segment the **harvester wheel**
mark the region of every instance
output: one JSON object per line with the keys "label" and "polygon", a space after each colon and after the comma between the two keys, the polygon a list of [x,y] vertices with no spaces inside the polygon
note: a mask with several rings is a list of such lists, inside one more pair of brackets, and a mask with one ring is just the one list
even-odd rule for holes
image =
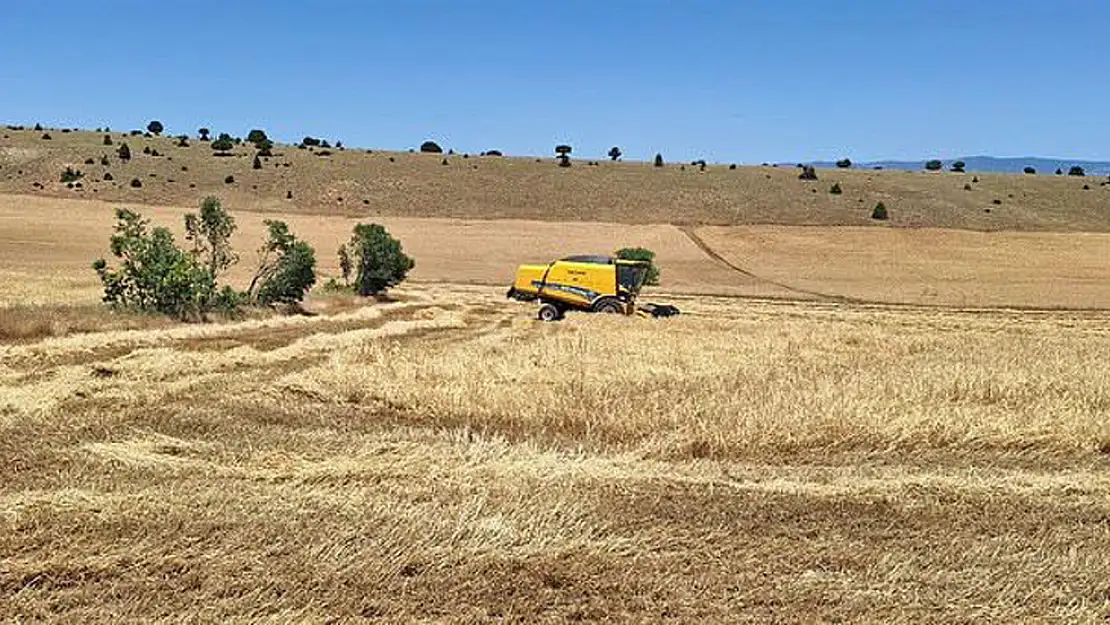
{"label": "harvester wheel", "polygon": [[623,308],[620,302],[612,299],[607,299],[600,302],[596,305],[595,311],[600,313],[615,314],[619,314],[624,312]]}
{"label": "harvester wheel", "polygon": [[562,311],[554,305],[549,303],[545,303],[540,306],[538,313],[538,319],[545,322],[551,322],[556,321],[562,318]]}

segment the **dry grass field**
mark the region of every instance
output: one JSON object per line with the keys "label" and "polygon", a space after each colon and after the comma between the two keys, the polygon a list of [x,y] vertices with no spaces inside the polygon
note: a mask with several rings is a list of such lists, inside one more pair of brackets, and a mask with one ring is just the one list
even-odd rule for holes
{"label": "dry grass field", "polygon": [[[1110,617],[1110,310],[1110,190],[1089,179],[1022,176],[968,176],[859,171],[822,173],[820,184],[804,183],[788,168],[655,168],[635,163],[557,168],[550,160],[422,155],[336,151],[325,157],[283,146],[262,170],[252,170],[245,148],[218,159],[203,142],[176,149],[171,139],[127,137],[134,159],[124,166],[93,132],[0,131],[0,280],[0,622],[597,622],[1101,622]],[[323,280],[336,272],[335,250],[358,221],[383,222],[418,261],[410,281],[382,301],[313,293],[300,317],[264,313],[194,325],[102,308],[91,260],[105,254],[115,206],[127,206],[180,233],[181,215],[209,193],[220,196],[241,227],[232,243],[243,258],[228,279],[244,285],[267,217],[284,219],[316,248]],[[503,298],[515,265],[576,253],[604,253],[629,244],[656,250],[665,283],[647,298],[674,302],[684,314],[667,320],[573,314],[560,324],[536,323],[534,307]],[[80,190],[56,182],[66,164],[86,171]],[[867,216],[878,199],[891,207],[892,222],[877,228]],[[846,189],[839,198],[826,192],[835,180]]]}
{"label": "dry grass field", "polygon": [[1110,615],[1110,384],[1103,365],[1110,346],[1110,314],[967,312],[841,304],[676,297],[687,314],[669,321],[575,315],[559,325],[533,322],[529,305],[505,303],[492,287],[422,285],[399,290],[395,302],[363,306],[344,298],[321,300],[319,316],[84,333],[0,346],[0,614],[5,620],[275,622],[393,621],[886,622],[1096,622]]}
{"label": "dry grass field", "polygon": [[[208,144],[193,139],[189,148],[175,148],[176,140],[168,137],[126,137],[120,132],[112,133],[114,146],[102,146],[102,133],[47,131],[53,139],[42,141],[43,132],[0,130],[0,193],[93,199],[149,205],[194,206],[205,195],[216,194],[243,210],[362,217],[390,216],[465,219],[518,219],[563,222],[593,221],[640,224],[673,223],[728,225],[765,224],[806,225],[871,225],[871,209],[881,200],[891,211],[891,225],[991,230],[1062,231],[1072,230],[1110,232],[1110,186],[1101,186],[1105,179],[1014,175],[964,175],[861,170],[820,172],[819,183],[800,182],[795,168],[710,166],[706,171],[674,163],[660,170],[644,163],[600,162],[595,168],[578,159],[570,169],[557,168],[553,159],[445,156],[417,154],[394,152],[332,149],[330,156],[280,145],[261,170],[252,170],[253,149],[238,146],[229,157],[215,157]],[[85,172],[81,188],[68,189],[58,178],[67,165]],[[121,142],[127,142],[133,158],[126,164],[114,154]],[[843,186],[842,196],[828,193],[834,182]],[[139,190],[129,187],[135,177],[143,183]],[[161,156],[143,154],[144,147],[156,150]],[[100,165],[101,156],[108,157],[109,166]],[[112,173],[113,181],[103,181],[104,173]]]}

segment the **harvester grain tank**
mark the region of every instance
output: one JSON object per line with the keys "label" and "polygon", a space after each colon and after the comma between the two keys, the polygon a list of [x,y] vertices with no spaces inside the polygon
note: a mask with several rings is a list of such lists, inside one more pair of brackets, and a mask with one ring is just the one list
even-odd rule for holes
{"label": "harvester grain tank", "polygon": [[567,256],[547,264],[521,265],[518,269],[514,283],[507,293],[507,297],[523,301],[539,301],[541,305],[538,314],[539,320],[552,321],[560,319],[570,310],[630,315],[637,313],[659,317],[679,314],[674,306],[654,304],[637,305],[636,301],[651,264],[646,262],[620,259],[596,255]]}

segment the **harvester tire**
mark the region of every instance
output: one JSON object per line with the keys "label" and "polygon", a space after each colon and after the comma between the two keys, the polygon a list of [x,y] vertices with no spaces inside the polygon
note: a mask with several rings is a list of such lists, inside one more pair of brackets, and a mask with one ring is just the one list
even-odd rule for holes
{"label": "harvester tire", "polygon": [[549,303],[545,303],[540,306],[538,313],[538,320],[546,322],[553,322],[562,318],[562,311],[554,305]]}
{"label": "harvester tire", "polygon": [[596,304],[594,310],[599,313],[616,314],[624,313],[624,308],[620,302],[613,299],[604,299]]}

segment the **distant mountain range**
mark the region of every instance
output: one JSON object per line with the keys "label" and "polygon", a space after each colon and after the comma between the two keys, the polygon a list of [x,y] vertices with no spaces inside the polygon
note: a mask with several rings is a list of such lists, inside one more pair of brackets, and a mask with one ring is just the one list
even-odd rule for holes
{"label": "distant mountain range", "polygon": [[[1033,167],[1038,174],[1052,174],[1059,169],[1066,173],[1074,166],[1082,167],[1087,175],[1110,175],[1110,161],[1098,161],[1076,160],[1036,157],[1009,157],[1003,158],[984,156],[969,156],[947,159],[941,159],[946,171],[955,161],[964,161],[966,171],[989,173],[1022,173],[1026,167]],[[872,169],[878,167],[897,170],[923,170],[926,159],[914,161],[881,161],[853,163],[853,169]],[[819,168],[836,168],[835,162],[820,161],[808,163]]]}

